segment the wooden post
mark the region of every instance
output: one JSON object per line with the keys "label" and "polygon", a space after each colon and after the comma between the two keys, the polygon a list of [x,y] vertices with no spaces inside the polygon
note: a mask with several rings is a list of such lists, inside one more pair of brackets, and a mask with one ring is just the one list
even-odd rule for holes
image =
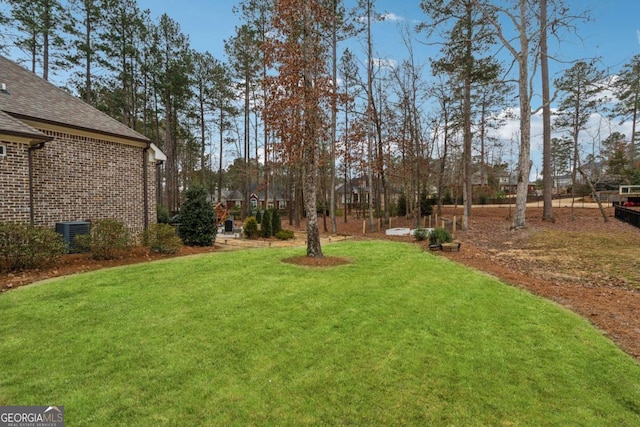
{"label": "wooden post", "polygon": [[381,218],[378,218],[378,224],[377,231],[379,232],[381,229]]}
{"label": "wooden post", "polygon": [[445,228],[445,221],[443,220],[441,220],[441,227],[444,228]]}
{"label": "wooden post", "polygon": [[432,215],[429,215],[428,218],[428,228],[431,228],[432,226]]}
{"label": "wooden post", "polygon": [[366,234],[366,220],[363,220],[362,234]]}
{"label": "wooden post", "polygon": [[457,229],[457,217],[455,216],[453,216],[452,234],[455,234]]}

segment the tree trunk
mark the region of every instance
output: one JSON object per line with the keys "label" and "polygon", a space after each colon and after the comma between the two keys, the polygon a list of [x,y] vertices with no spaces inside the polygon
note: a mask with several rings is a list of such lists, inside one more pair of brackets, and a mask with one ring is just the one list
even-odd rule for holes
{"label": "tree trunk", "polygon": [[588,184],[590,188],[592,196],[596,201],[598,205],[601,214],[605,223],[608,222],[608,218],[600,200],[600,199],[597,195],[597,194],[596,190],[591,181],[587,175],[582,169],[583,168],[579,167],[578,170]]}
{"label": "tree trunk", "polygon": [[251,214],[250,197],[250,150],[250,85],[249,80],[250,76],[245,74],[244,93],[244,169],[244,181],[243,179],[244,187],[244,205],[242,211],[245,218]]}
{"label": "tree trunk", "polygon": [[307,257],[316,258],[323,258],[321,246],[316,205],[317,205],[318,172],[319,168],[319,116],[317,100],[313,94],[316,76],[311,64],[313,60],[313,51],[311,33],[311,12],[308,0],[304,5],[304,10],[303,61],[303,68],[302,72],[305,93],[304,98],[303,124],[304,128],[303,155],[303,197],[306,214],[307,248]]}
{"label": "tree trunk", "polygon": [[529,39],[526,33],[527,23],[527,0],[520,0],[520,52],[517,56],[519,71],[520,124],[521,137],[518,161],[516,199],[512,229],[520,229],[526,227],[526,208],[528,191],[529,175],[531,167],[530,152],[531,116],[531,111],[529,91],[528,55],[529,53]]}
{"label": "tree trunk", "polygon": [[551,116],[550,93],[550,87],[548,61],[547,30],[547,0],[540,0],[540,23],[541,39],[540,44],[541,54],[540,58],[542,85],[542,98],[543,104],[542,108],[543,126],[543,164],[542,168],[543,172],[543,221],[555,222],[553,215],[552,202],[553,180],[551,166],[552,159],[551,138]]}
{"label": "tree trunk", "polygon": [[337,26],[338,0],[333,0],[332,7],[332,40],[331,44],[332,54],[332,86],[333,90],[331,102],[331,122],[330,165],[330,175],[329,202],[331,229],[332,234],[337,233],[336,208],[336,196],[335,192],[336,182],[336,150],[337,128],[337,92],[338,88],[337,83]]}
{"label": "tree trunk", "polygon": [[222,203],[222,193],[221,195],[222,187],[222,181],[223,159],[223,154],[224,132],[224,110],[221,106],[220,111],[219,134],[219,154],[218,177],[217,201]]}
{"label": "tree trunk", "polygon": [[463,221],[462,226],[463,230],[468,230],[469,226],[468,220],[471,214],[472,202],[472,185],[473,181],[472,160],[471,106],[471,85],[473,77],[473,69],[472,40],[473,36],[472,7],[472,3],[466,3],[466,26],[465,49],[466,49],[465,60],[464,93],[464,160],[463,173],[464,177],[463,194]]}

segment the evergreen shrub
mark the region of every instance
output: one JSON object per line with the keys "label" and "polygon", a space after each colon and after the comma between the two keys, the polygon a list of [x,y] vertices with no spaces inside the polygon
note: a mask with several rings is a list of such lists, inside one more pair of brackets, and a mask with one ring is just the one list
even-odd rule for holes
{"label": "evergreen shrub", "polygon": [[243,231],[246,238],[251,239],[256,239],[259,237],[260,233],[258,229],[258,224],[255,217],[251,216],[246,219],[243,227]]}
{"label": "evergreen shrub", "polygon": [[217,231],[216,215],[212,204],[209,200],[206,191],[201,187],[197,186],[189,189],[185,192],[185,200],[180,209],[180,224],[178,228],[178,234],[185,245],[192,246],[212,246],[215,242]]}
{"label": "evergreen shrub", "polygon": [[169,224],[171,221],[171,216],[169,210],[161,204],[157,204],[156,208],[157,220],[158,223]]}
{"label": "evergreen shrub", "polygon": [[281,220],[281,216],[278,210],[274,208],[275,209],[271,209],[271,214],[272,232],[272,236],[276,236],[278,232],[282,230]]}
{"label": "evergreen shrub", "polygon": [[266,210],[268,211],[265,211],[262,218],[261,227],[261,236],[264,238],[269,238],[273,236],[272,218],[272,214],[271,210]]}

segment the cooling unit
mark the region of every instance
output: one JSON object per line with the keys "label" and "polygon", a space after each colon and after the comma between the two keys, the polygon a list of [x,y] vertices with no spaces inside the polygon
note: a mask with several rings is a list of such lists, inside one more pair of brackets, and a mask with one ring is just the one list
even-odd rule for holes
{"label": "cooling unit", "polygon": [[56,223],[55,231],[63,236],[64,241],[67,249],[67,253],[76,253],[80,251],[74,246],[74,240],[76,235],[88,234],[90,230],[90,223],[82,221],[73,221],[71,222],[62,222]]}

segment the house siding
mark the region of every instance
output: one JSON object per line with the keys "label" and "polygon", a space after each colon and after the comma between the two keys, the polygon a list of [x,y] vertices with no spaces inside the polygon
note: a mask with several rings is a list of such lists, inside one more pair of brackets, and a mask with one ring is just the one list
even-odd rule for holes
{"label": "house siding", "polygon": [[30,219],[29,196],[28,155],[28,147],[24,144],[1,141],[6,148],[8,154],[4,157],[0,157],[0,185],[4,196],[0,198],[0,221],[5,222],[28,222]]}
{"label": "house siding", "polygon": [[[82,137],[70,134],[40,130],[45,134],[53,136],[54,140],[45,144],[44,148],[33,152],[34,224],[52,227],[59,221],[92,221],[111,218],[124,221],[133,233],[140,233],[144,228],[143,148],[116,143],[94,138]],[[148,189],[149,223],[156,222],[155,207],[155,162],[148,162]]]}

